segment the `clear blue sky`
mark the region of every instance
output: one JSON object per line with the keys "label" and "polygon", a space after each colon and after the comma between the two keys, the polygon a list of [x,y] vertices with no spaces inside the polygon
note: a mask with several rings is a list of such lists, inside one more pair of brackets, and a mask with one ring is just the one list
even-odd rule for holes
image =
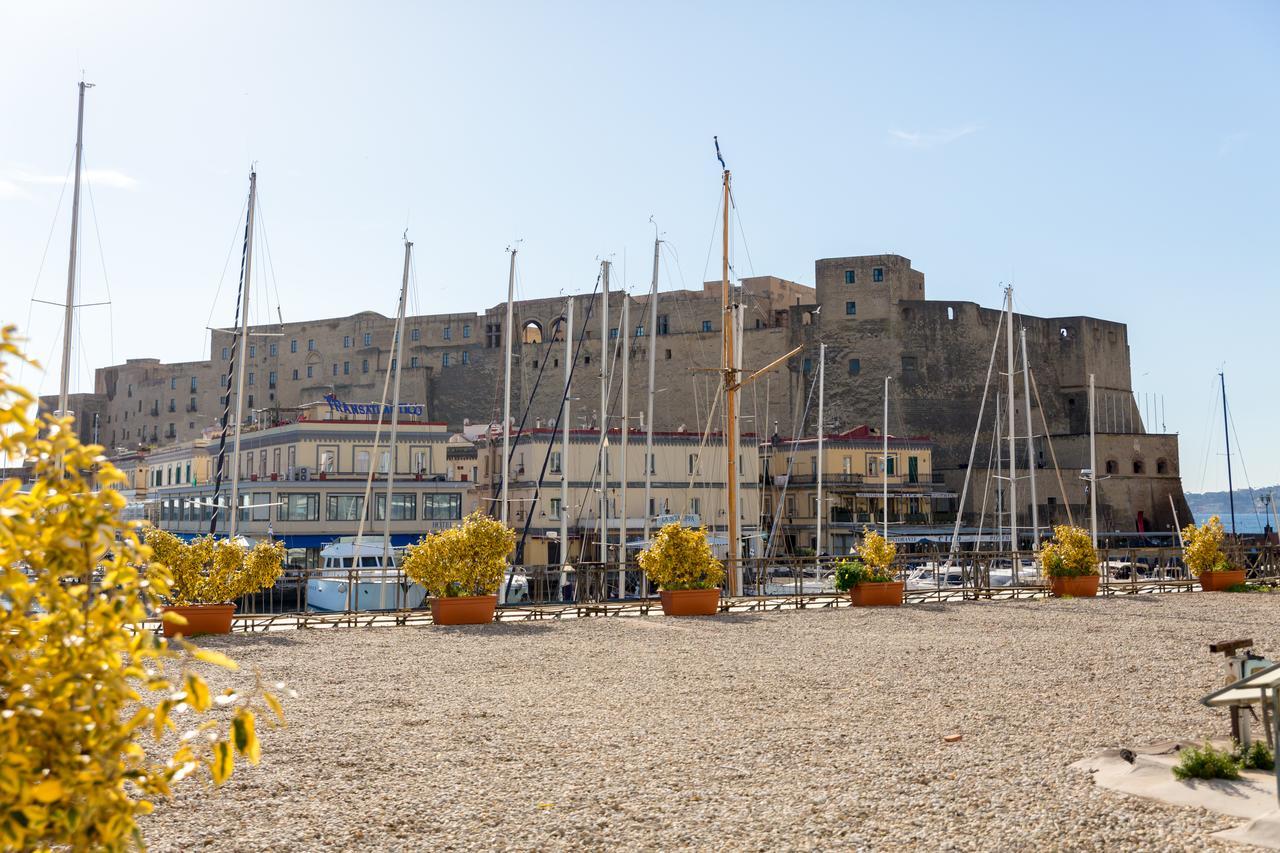
{"label": "clear blue sky", "polygon": [[[0,6],[0,271],[4,320],[26,325],[37,358],[53,360],[60,320],[57,309],[27,302],[31,295],[57,302],[65,286],[69,195],[54,218],[73,148],[76,80],[89,79],[86,143],[97,220],[85,204],[83,301],[105,300],[108,276],[114,306],[86,309],[76,386],[88,390],[91,367],[134,356],[186,361],[207,355],[206,323],[229,324],[231,275],[214,302],[253,160],[258,166],[271,263],[286,320],[394,308],[405,225],[417,245],[419,311],[478,310],[505,298],[506,245],[522,237],[521,289],[529,297],[591,288],[599,256],[613,255],[631,287],[645,287],[653,215],[679,255],[685,284],[701,280],[712,233],[718,178],[710,137],[719,134],[734,178],[752,263],[739,253],[738,273],[775,274],[812,284],[814,258],[891,251],[906,255],[925,273],[930,297],[999,303],[1000,283],[1014,279],[1021,309],[1040,314],[1090,314],[1129,323],[1135,390],[1165,396],[1168,429],[1181,433],[1184,480],[1189,491],[1225,485],[1219,422],[1211,418],[1217,370],[1224,364],[1249,477],[1255,486],[1280,481],[1280,457],[1271,427],[1280,417],[1278,348],[1280,4],[1266,2],[1043,4],[464,4],[318,3],[86,4],[11,2]],[[46,393],[56,390],[56,371],[35,380]]]}

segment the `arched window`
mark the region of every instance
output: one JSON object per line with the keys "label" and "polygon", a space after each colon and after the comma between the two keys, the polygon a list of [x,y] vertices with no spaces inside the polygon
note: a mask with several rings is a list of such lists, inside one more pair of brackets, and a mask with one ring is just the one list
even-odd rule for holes
{"label": "arched window", "polygon": [[1132,464],[1133,472],[1136,475],[1144,474],[1145,470],[1143,459],[1134,459]]}
{"label": "arched window", "polygon": [[1113,475],[1118,474],[1118,462],[1113,459],[1108,459],[1105,464],[1105,473],[1108,475]]}
{"label": "arched window", "polygon": [[530,320],[525,322],[522,328],[522,341],[526,344],[540,344],[543,340],[543,329],[540,323],[535,320]]}
{"label": "arched window", "polygon": [[1157,474],[1162,475],[1168,474],[1168,461],[1164,458],[1157,458],[1156,467]]}
{"label": "arched window", "polygon": [[552,342],[563,342],[567,323],[566,318],[562,316],[553,321],[552,338]]}

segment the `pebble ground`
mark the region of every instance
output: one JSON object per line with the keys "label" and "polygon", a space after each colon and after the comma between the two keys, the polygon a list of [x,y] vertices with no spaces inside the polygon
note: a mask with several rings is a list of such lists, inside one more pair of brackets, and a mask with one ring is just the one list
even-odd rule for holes
{"label": "pebble ground", "polygon": [[725,849],[1167,850],[1229,849],[1209,836],[1240,821],[1198,810],[1175,808],[1099,789],[1070,763],[1106,747],[1227,734],[1226,714],[1201,707],[1196,700],[1223,680],[1222,663],[1206,651],[1209,642],[1251,636],[1261,651],[1280,656],[1280,621],[1270,596],[1215,593],[804,611],[691,619],[617,618],[456,628],[420,627],[299,631],[205,639],[205,643],[299,692],[287,702],[288,728],[263,732],[264,756],[259,767],[239,766],[233,779],[214,793],[188,781],[142,825],[152,851]]}

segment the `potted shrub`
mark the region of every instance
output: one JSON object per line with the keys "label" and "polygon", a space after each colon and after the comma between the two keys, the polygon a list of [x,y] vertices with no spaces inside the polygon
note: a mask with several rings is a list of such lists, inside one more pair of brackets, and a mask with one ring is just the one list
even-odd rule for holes
{"label": "potted shrub", "polygon": [[900,606],[903,601],[904,582],[895,580],[893,566],[897,548],[877,532],[864,528],[864,535],[855,557],[836,564],[834,579],[836,589],[841,592],[849,592],[853,606]]}
{"label": "potted shrub", "polygon": [[1203,591],[1221,591],[1245,582],[1244,568],[1234,568],[1222,548],[1225,533],[1219,516],[1215,515],[1200,527],[1190,523],[1182,532],[1184,547],[1184,560],[1190,572],[1200,580]]}
{"label": "potted shrub", "polygon": [[156,561],[168,567],[174,579],[164,597],[169,603],[162,608],[164,636],[211,634],[229,633],[235,608],[234,600],[269,587],[282,575],[285,549],[279,541],[260,541],[248,552],[237,542],[206,535],[185,543],[169,532],[152,527],[145,532],[145,541]]}
{"label": "potted shrub", "polygon": [[493,621],[498,598],[497,592],[506,574],[507,558],[515,549],[515,531],[478,510],[465,518],[459,526],[427,534],[408,548],[402,561],[402,567],[408,576],[427,589],[434,623],[440,625],[481,624]]}
{"label": "potted shrub", "polygon": [[1088,532],[1081,528],[1067,525],[1059,525],[1054,528],[1054,537],[1042,547],[1041,558],[1044,575],[1048,578],[1051,594],[1055,597],[1096,597],[1100,577],[1098,570],[1098,556]]}
{"label": "potted shrub", "polygon": [[714,615],[718,610],[721,584],[725,575],[723,564],[712,555],[705,528],[690,528],[674,522],[661,527],[649,547],[639,554],[638,561],[650,582],[658,587],[664,614],[672,616]]}

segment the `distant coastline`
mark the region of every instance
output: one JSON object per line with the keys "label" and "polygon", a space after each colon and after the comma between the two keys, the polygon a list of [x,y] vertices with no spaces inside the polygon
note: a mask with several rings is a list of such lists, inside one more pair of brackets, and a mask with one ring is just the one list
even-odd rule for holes
{"label": "distant coastline", "polygon": [[[1263,497],[1273,493],[1280,501],[1280,484],[1252,489],[1238,489],[1234,490],[1235,500],[1236,530],[1241,533],[1260,533],[1268,522],[1275,528],[1274,514],[1268,519],[1268,510]],[[1185,497],[1197,523],[1202,523],[1215,514],[1221,517],[1225,526],[1230,527],[1230,504],[1227,490],[1214,492],[1196,493],[1187,492]]]}

